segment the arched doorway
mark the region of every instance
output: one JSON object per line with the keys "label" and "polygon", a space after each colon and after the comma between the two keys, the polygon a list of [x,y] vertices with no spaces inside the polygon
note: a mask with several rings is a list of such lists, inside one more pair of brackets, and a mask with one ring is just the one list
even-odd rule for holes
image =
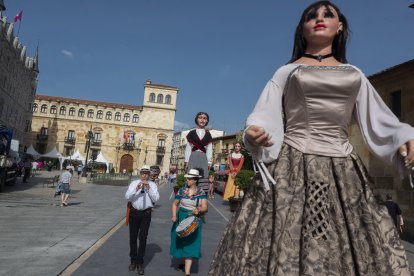
{"label": "arched doorway", "polygon": [[131,168],[132,171],[133,167],[133,158],[130,154],[126,154],[122,156],[120,162],[120,167],[119,172],[121,172],[122,173],[124,169],[128,172]]}

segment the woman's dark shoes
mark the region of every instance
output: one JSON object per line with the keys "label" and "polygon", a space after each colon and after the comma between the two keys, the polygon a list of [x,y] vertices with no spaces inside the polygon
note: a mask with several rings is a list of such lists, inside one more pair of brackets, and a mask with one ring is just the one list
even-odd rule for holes
{"label": "woman's dark shoes", "polygon": [[139,264],[137,265],[138,275],[144,275],[144,269],[142,264]]}
{"label": "woman's dark shoes", "polygon": [[131,263],[128,268],[130,272],[131,271],[134,271],[137,267],[136,263],[132,262]]}
{"label": "woman's dark shoes", "polygon": [[185,265],[181,263],[181,264],[176,267],[176,270],[180,271],[184,271],[185,267]]}

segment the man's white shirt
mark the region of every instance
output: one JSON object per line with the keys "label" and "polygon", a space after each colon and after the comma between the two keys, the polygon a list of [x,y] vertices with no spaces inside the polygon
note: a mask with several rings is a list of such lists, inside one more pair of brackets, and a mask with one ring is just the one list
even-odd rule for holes
{"label": "man's white shirt", "polygon": [[159,200],[159,193],[157,187],[157,186],[153,181],[149,180],[148,182],[150,186],[150,188],[148,189],[144,189],[145,193],[141,193],[142,189],[140,189],[136,190],[136,188],[141,182],[141,180],[137,180],[132,182],[129,186],[127,191],[125,195],[125,198],[130,202],[131,202],[133,207],[138,210],[143,210],[154,207],[153,204],[154,203]]}

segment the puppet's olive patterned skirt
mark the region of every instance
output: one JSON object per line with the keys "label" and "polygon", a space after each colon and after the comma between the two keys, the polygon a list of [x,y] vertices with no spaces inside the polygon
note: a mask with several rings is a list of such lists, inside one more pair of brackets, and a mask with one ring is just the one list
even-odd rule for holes
{"label": "puppet's olive patterned skirt", "polygon": [[305,154],[289,146],[284,143],[278,160],[268,166],[269,171],[277,182],[275,186],[271,185],[271,190],[266,192],[259,178],[255,179],[250,189],[246,194],[241,207],[234,215],[227,227],[211,264],[209,275],[215,276],[236,275],[358,275],[409,275],[408,262],[397,231],[385,207],[376,202],[371,191],[369,177],[359,157],[353,153],[348,157],[336,158]]}

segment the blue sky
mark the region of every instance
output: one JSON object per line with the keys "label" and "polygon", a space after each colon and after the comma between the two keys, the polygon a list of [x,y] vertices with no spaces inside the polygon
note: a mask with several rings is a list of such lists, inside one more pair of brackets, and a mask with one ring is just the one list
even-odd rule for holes
{"label": "blue sky", "polygon": [[[176,117],[176,129],[193,126],[194,115],[200,110],[210,113],[210,127],[224,130],[229,134],[241,130],[261,91],[276,69],[290,59],[294,31],[303,9],[314,1],[240,0],[118,0],[4,0],[7,9],[5,13],[9,20],[23,8],[23,18],[19,36],[23,44],[28,45],[28,54],[32,56],[39,42],[40,69],[38,94],[142,105],[143,99],[143,87],[145,80],[180,87]],[[414,58],[414,9],[407,8],[414,0],[344,0],[335,2],[349,20],[352,33],[348,49],[348,61],[359,67],[368,75]]]}

